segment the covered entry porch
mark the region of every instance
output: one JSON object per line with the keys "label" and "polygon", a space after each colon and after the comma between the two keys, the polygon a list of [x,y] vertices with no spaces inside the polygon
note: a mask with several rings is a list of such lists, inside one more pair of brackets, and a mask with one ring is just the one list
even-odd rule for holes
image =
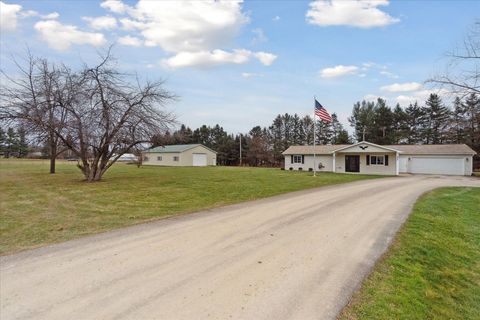
{"label": "covered entry porch", "polygon": [[400,151],[390,148],[366,142],[361,142],[356,144],[335,150],[333,153],[333,172],[344,173],[378,174],[385,175],[399,175],[399,155]]}

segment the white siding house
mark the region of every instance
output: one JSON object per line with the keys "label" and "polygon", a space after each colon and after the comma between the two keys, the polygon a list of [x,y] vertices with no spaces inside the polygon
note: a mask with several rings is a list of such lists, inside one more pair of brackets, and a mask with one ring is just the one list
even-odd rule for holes
{"label": "white siding house", "polygon": [[396,175],[403,173],[458,175],[472,175],[473,157],[476,153],[465,144],[435,145],[378,145],[363,141],[352,145],[320,145],[315,147],[311,146],[292,146],[284,152],[286,170],[305,170],[312,171],[314,167],[319,171],[389,175]]}

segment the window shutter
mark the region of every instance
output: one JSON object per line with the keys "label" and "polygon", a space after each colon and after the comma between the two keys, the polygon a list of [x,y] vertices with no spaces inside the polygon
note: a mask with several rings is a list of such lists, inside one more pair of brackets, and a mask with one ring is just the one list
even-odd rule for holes
{"label": "window shutter", "polygon": [[291,164],[293,164],[293,155],[291,155]]}
{"label": "window shutter", "polygon": [[304,164],[304,155],[302,155],[302,164]]}
{"label": "window shutter", "polygon": [[385,166],[388,166],[388,155],[385,155],[384,159],[385,158],[384,164],[385,162]]}
{"label": "window shutter", "polygon": [[366,155],[366,164],[367,166],[370,165],[370,155]]}

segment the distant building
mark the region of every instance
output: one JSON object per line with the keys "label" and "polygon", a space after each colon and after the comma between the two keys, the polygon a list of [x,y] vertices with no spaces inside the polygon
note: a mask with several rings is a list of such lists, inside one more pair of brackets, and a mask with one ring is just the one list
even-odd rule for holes
{"label": "distant building", "polygon": [[[138,157],[133,154],[129,153],[124,153],[126,154],[121,155],[119,159],[116,161],[123,162],[134,162],[138,161]],[[116,155],[112,156],[115,157],[115,156]]]}
{"label": "distant building", "polygon": [[142,164],[147,165],[172,166],[216,166],[216,158],[217,152],[214,151],[200,144],[187,144],[185,145],[169,145],[157,147],[142,152]]}

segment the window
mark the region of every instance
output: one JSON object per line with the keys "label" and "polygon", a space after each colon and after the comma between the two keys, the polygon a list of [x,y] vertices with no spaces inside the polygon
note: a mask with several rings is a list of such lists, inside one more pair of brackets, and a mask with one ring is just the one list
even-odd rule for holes
{"label": "window", "polygon": [[293,162],[291,163],[302,163],[302,156],[300,155],[294,155],[293,158]]}
{"label": "window", "polygon": [[373,165],[384,165],[384,156],[382,155],[373,155],[371,156],[370,157],[370,164]]}
{"label": "window", "polygon": [[157,159],[157,161],[162,161],[162,156],[158,156]]}
{"label": "window", "polygon": [[179,161],[179,156],[173,156],[173,161]]}
{"label": "window", "polygon": [[149,159],[149,158],[145,156],[144,159],[144,161],[148,161]]}

